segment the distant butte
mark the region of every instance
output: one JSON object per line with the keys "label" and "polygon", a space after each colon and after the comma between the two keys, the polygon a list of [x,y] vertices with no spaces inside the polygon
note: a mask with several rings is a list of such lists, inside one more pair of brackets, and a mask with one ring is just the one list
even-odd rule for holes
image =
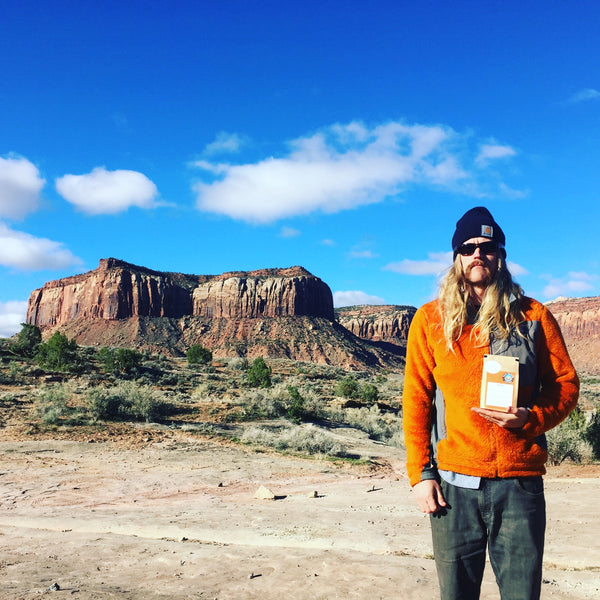
{"label": "distant butte", "polygon": [[113,258],[100,259],[98,268],[86,273],[50,282],[30,294],[26,322],[39,326],[45,337],[58,329],[82,345],[133,347],[171,354],[183,354],[191,344],[201,343],[212,350],[215,356],[262,356],[281,357],[352,367],[379,366],[399,367],[403,364],[404,348],[402,344],[383,344],[359,338],[336,322],[331,291],[328,285],[302,267],[229,272],[218,275],[195,275],[157,271]]}

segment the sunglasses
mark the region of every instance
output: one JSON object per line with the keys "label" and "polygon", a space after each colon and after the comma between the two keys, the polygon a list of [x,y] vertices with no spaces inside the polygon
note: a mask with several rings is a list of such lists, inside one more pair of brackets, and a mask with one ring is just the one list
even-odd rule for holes
{"label": "sunglasses", "polygon": [[465,256],[470,256],[474,254],[477,248],[481,249],[481,253],[486,255],[498,253],[498,246],[497,242],[493,241],[486,241],[481,243],[465,243],[458,247],[457,251],[460,255]]}

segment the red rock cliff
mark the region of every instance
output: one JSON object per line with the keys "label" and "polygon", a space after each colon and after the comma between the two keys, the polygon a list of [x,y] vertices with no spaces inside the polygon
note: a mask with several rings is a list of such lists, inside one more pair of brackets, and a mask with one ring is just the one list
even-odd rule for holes
{"label": "red rock cliff", "polygon": [[589,297],[585,298],[559,298],[546,304],[556,318],[560,326],[572,359],[577,369],[583,372],[596,374],[600,372],[600,297]]}
{"label": "red rock cliff", "polygon": [[180,318],[186,316],[245,318],[269,316],[313,316],[334,319],[332,294],[328,286],[301,267],[244,272],[228,273],[216,276],[199,276],[155,271],[110,258],[101,260],[98,268],[88,273],[50,282],[30,295],[27,314],[27,323],[38,325],[41,329],[58,327],[76,319],[98,319],[113,320],[134,317],[163,317]]}
{"label": "red rock cliff", "polygon": [[388,306],[366,305],[362,306],[345,307],[337,309],[336,313],[339,323],[345,327],[355,335],[361,338],[373,341],[405,345],[407,340],[409,327],[417,308],[406,306]]}

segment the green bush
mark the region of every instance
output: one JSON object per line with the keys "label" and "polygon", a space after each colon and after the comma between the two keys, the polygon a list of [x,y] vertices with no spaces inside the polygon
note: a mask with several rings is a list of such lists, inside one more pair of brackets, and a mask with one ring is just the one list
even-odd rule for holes
{"label": "green bush", "polygon": [[188,350],[186,354],[187,360],[189,365],[198,364],[207,364],[211,362],[213,358],[212,352],[208,349],[201,345],[197,344],[191,346]]}
{"label": "green bush", "polygon": [[16,340],[13,344],[13,350],[18,354],[25,357],[34,357],[42,340],[41,331],[37,326],[31,324],[21,323],[22,329],[18,334]]}
{"label": "green bush", "polygon": [[63,334],[57,331],[52,336],[46,343],[41,343],[38,348],[35,359],[42,367],[62,371],[70,370],[77,366],[79,362],[77,352],[77,345],[74,339],[70,340]]}
{"label": "green bush", "polygon": [[360,388],[358,382],[353,376],[349,375],[344,378],[336,384],[334,392],[335,396],[338,396],[348,398],[354,398],[358,397]]}
{"label": "green bush", "polygon": [[262,357],[258,357],[253,361],[252,365],[247,372],[247,378],[248,382],[251,387],[269,388],[272,384],[271,377],[271,368],[267,365]]}
{"label": "green bush", "polygon": [[295,422],[299,422],[303,419],[305,415],[304,400],[300,393],[298,389],[294,386],[289,385],[287,388],[291,398],[291,402],[287,408],[286,411],[288,418]]}
{"label": "green bush", "polygon": [[102,347],[97,353],[98,360],[101,362],[103,370],[107,373],[123,374],[129,376],[137,375],[139,371],[142,358],[142,354],[134,349],[124,348],[116,348]]}
{"label": "green bush", "polygon": [[360,399],[369,404],[373,404],[376,403],[379,397],[379,392],[378,388],[374,385],[369,383],[365,383],[360,389],[359,394]]}
{"label": "green bush", "polygon": [[115,357],[115,369],[119,372],[131,375],[138,372],[140,365],[142,356],[137,350],[126,348],[120,348],[116,350]]}

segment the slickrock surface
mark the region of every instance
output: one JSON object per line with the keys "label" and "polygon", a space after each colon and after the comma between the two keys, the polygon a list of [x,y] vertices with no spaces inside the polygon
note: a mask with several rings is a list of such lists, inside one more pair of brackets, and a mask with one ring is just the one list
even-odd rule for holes
{"label": "slickrock surface", "polygon": [[[0,600],[71,597],[81,600],[151,600],[218,599],[419,600],[439,597],[427,518],[417,511],[403,472],[403,453],[359,437],[354,440],[363,455],[379,456],[380,469],[373,472],[337,467],[329,462],[261,454],[200,439],[184,439],[173,433],[145,432],[142,443],[127,446],[120,440],[0,442]],[[600,493],[600,479],[584,469],[556,470],[546,476],[548,525],[542,600],[589,600],[600,597],[600,548],[597,542],[597,518],[594,500]],[[500,599],[489,563],[483,585],[482,600]],[[258,499],[253,496],[261,484],[273,491],[275,499]]]}

